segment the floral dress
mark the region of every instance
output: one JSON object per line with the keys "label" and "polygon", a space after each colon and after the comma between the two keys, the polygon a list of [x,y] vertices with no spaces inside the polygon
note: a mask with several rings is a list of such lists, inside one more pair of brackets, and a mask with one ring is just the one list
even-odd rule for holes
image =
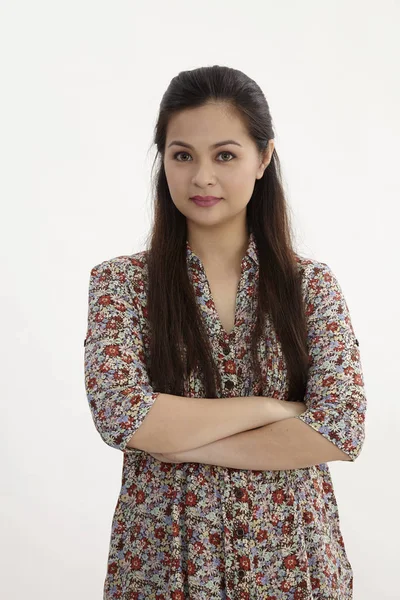
{"label": "floral dress", "polygon": [[[348,600],[352,598],[353,574],[340,529],[339,515],[328,463],[298,469],[254,471],[196,463],[163,463],[144,451],[128,447],[127,442],[145,419],[159,393],[153,389],[147,373],[149,338],[146,301],[146,250],[135,254],[116,257],[100,263],[90,271],[88,323],[84,349],[85,388],[95,427],[106,444],[123,452],[122,480],[112,520],[103,600]],[[310,367],[304,401],[307,408],[298,418],[332,442],[354,461],[358,457],[364,441],[366,401],[358,341],[353,330],[347,305],[337,278],[327,264],[296,255],[302,277],[302,289],[307,314]],[[224,397],[267,396],[287,400],[288,382],[285,360],[271,320],[266,316],[265,334],[258,348],[262,377],[256,381],[248,359],[255,320],[258,283],[258,253],[254,237],[250,234],[248,247],[241,264],[241,277],[237,293],[234,330],[228,335],[220,322],[203,265],[186,241],[187,268],[222,377]],[[196,371],[185,382],[185,397],[207,397]]]}

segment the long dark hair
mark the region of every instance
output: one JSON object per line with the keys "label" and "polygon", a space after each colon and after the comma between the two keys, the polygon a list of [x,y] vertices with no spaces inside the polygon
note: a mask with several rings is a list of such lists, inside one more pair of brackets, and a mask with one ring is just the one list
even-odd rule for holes
{"label": "long dark hair", "polygon": [[[274,134],[268,103],[260,87],[240,70],[216,65],[182,72],[172,79],[161,101],[154,137],[157,153],[153,165],[160,158],[153,181],[154,221],[146,243],[148,273],[147,314],[151,330],[150,344],[149,374],[154,390],[182,396],[184,391],[184,379],[201,364],[200,374],[207,398],[220,397],[221,383],[220,374],[214,362],[212,351],[187,271],[186,257],[187,219],[175,206],[170,195],[163,163],[168,122],[171,116],[181,110],[201,106],[210,101],[221,101],[234,107],[244,118],[248,131],[260,152],[264,151]],[[305,309],[301,291],[301,273],[299,256],[293,250],[286,201],[281,180],[280,162],[275,148],[271,160],[262,177],[256,180],[254,190],[246,209],[248,231],[253,232],[259,255],[259,288],[256,327],[252,337],[251,360],[257,379],[261,376],[257,347],[264,330],[265,313],[269,313],[287,365],[289,385],[288,400],[303,401],[309,365]]]}

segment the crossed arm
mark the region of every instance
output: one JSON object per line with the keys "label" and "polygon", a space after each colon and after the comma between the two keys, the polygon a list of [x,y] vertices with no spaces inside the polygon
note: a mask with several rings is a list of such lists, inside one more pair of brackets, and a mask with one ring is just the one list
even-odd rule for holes
{"label": "crossed arm", "polygon": [[296,418],[289,418],[224,438],[213,443],[183,452],[164,454],[153,454],[158,460],[169,462],[194,462],[238,469],[255,470],[268,470],[297,469],[337,460],[350,461],[350,456],[343,452],[327,438],[307,424]]}
{"label": "crossed arm", "polygon": [[[295,469],[337,460],[354,460],[360,452],[365,436],[364,426],[366,399],[358,343],[352,326],[348,307],[337,278],[327,264],[309,260],[304,273],[305,299],[310,364],[304,401],[307,407],[305,415],[288,418],[255,429],[247,430],[195,449],[166,455],[156,455],[169,462],[196,462],[240,469],[267,470]],[[129,283],[137,276],[131,261],[119,258],[105,261],[92,269],[90,278],[87,335],[85,339],[85,386],[95,425],[105,442],[115,448],[125,450],[127,428],[137,429],[146,414],[156,394],[152,389],[145,369],[143,340],[140,328],[141,316],[140,304]]]}

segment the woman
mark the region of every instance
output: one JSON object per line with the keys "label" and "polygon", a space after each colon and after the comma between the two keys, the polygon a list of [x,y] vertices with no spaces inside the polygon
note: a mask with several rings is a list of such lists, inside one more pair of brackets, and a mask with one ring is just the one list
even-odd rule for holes
{"label": "woman", "polygon": [[90,273],[88,325],[85,347],[85,386],[94,422],[105,443],[124,452],[122,483],[113,519],[104,595],[105,600],[249,599],[344,600],[352,599],[353,571],[345,550],[328,462],[335,460],[355,461],[364,443],[366,402],[360,354],[347,305],[337,278],[326,263],[300,256],[293,248],[269,106],[259,86],[241,71],[217,65],[184,72],[173,78],[162,99],[154,137],[160,159],[155,179],[155,210],[150,243],[145,251],[102,261]]}

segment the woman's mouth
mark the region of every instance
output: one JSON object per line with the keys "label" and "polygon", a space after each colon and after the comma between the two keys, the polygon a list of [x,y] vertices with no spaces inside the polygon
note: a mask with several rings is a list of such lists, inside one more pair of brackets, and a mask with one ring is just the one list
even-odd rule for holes
{"label": "woman's mouth", "polygon": [[204,197],[197,196],[190,198],[199,206],[204,206],[202,207],[212,206],[214,205],[221,200],[221,198],[213,197]]}

